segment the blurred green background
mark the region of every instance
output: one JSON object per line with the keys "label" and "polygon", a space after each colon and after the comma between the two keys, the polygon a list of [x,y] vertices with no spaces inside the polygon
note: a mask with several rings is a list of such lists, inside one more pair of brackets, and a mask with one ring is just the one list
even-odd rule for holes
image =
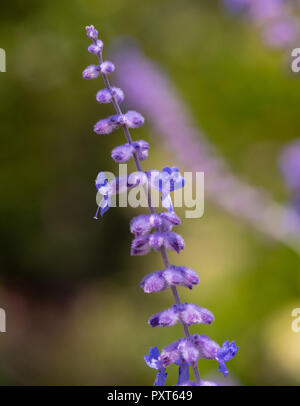
{"label": "blurred green background", "polygon": [[[261,43],[256,31],[243,21],[230,17],[218,1],[180,0],[76,0],[70,1],[16,0],[1,4],[0,45],[7,52],[7,72],[0,74],[0,106],[1,128],[0,305],[7,313],[7,332],[0,335],[0,384],[37,385],[59,384],[84,385],[133,385],[152,384],[155,372],[144,365],[143,356],[151,346],[163,347],[182,335],[180,326],[164,329],[152,329],[146,324],[150,315],[171,305],[172,297],[169,291],[154,295],[145,295],[139,287],[140,280],[146,274],[162,267],[159,255],[152,253],[145,257],[131,258],[129,251],[131,237],[127,222],[138,212],[131,208],[112,209],[98,222],[92,218],[96,209],[94,179],[99,170],[117,170],[110,157],[111,149],[124,141],[119,131],[108,137],[94,136],[92,130],[95,122],[111,112],[111,106],[101,107],[95,101],[95,93],[101,87],[99,82],[82,80],[81,71],[95,60],[87,51],[88,41],[83,27],[92,23],[99,29],[106,51],[119,36],[133,36],[148,56],[164,68],[210,139],[237,174],[253,184],[265,188],[277,199],[284,202],[289,196],[277,168],[278,154],[285,143],[298,136],[300,78],[288,72],[289,52],[269,50]],[[178,231],[185,237],[186,248],[180,257],[173,253],[170,260],[194,268],[200,275],[201,284],[191,292],[180,289],[182,299],[202,305],[214,313],[216,320],[212,326],[194,327],[190,331],[207,334],[218,341],[235,340],[240,347],[238,355],[228,364],[231,382],[244,385],[300,384],[300,334],[291,332],[292,310],[299,306],[300,274],[299,257],[287,248],[264,237],[206,202],[204,218],[196,220],[185,219]],[[164,161],[164,151],[146,124],[137,136],[151,140],[151,154],[144,167],[176,165],[176,157],[171,161]],[[217,364],[212,361],[200,361],[199,366],[202,377],[217,377]],[[170,367],[169,385],[174,383],[176,370]]]}

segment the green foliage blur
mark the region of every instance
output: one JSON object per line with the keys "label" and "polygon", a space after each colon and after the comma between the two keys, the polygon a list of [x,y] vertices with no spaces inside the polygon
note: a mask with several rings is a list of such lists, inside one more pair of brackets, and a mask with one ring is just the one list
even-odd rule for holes
{"label": "green foliage blur", "polygon": [[[131,208],[112,209],[98,222],[92,219],[96,209],[94,179],[99,170],[118,170],[110,158],[110,150],[124,141],[120,131],[106,137],[94,135],[92,129],[97,120],[111,113],[111,106],[100,106],[95,101],[95,94],[102,84],[98,81],[82,81],[81,72],[95,60],[87,51],[88,42],[84,27],[93,24],[98,27],[107,52],[114,41],[121,36],[132,36],[147,55],[163,67],[193,113],[196,121],[236,173],[252,184],[265,188],[278,200],[283,202],[289,198],[277,166],[278,154],[286,142],[298,137],[300,79],[289,71],[289,51],[274,51],[262,45],[258,32],[245,22],[227,15],[219,1],[179,0],[51,0],[16,0],[1,4],[0,23],[0,45],[7,53],[7,73],[0,73],[1,162],[0,236],[0,305],[7,314],[7,333],[0,333],[0,385],[140,385],[153,383],[155,372],[144,365],[143,357],[151,346],[163,347],[182,335],[180,326],[164,329],[152,329],[146,324],[150,315],[172,305],[172,297],[169,291],[154,295],[145,295],[139,287],[140,280],[145,274],[163,267],[159,255],[152,253],[145,257],[131,258],[129,251],[131,237],[127,222],[138,212]],[[241,222],[214,208],[213,203],[206,201],[204,218],[194,220],[185,219],[178,230],[185,238],[186,248],[180,257],[172,253],[171,261],[196,269],[200,276],[200,286],[190,292],[180,289],[181,298],[212,310],[216,319],[212,326],[194,327],[190,331],[207,334],[221,343],[227,339],[234,340],[240,347],[238,355],[228,365],[230,372],[229,383],[244,385],[300,385],[300,335],[291,331],[291,311],[299,306],[300,276],[299,257],[287,248],[268,239]],[[145,126],[137,132],[139,138],[145,137],[152,145],[146,167],[171,164],[176,165],[176,158],[165,154],[149,126]],[[200,376],[217,379],[217,364],[212,361],[200,361]],[[171,368],[167,384],[176,383],[176,368]]]}

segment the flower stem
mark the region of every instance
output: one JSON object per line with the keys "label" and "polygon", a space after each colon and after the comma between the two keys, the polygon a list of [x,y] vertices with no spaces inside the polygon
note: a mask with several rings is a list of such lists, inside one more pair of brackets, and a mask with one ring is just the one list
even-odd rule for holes
{"label": "flower stem", "polygon": [[[109,90],[112,96],[112,102],[117,114],[122,115],[122,111],[116,97],[114,95],[107,75],[102,73],[102,77],[107,90]],[[162,247],[160,251],[162,256],[163,262],[166,269],[170,267],[170,265],[165,247]],[[147,189],[148,206],[151,214],[156,214],[155,208],[152,205],[151,196],[148,188],[145,185],[145,190]],[[122,125],[123,130],[128,143],[132,145],[133,141],[127,125]],[[180,305],[181,303],[176,286],[171,286],[172,293],[176,304]],[[196,383],[200,384],[200,376],[197,364],[192,366],[192,367]],[[144,172],[141,166],[141,162],[135,152],[133,155],[136,167],[139,172]],[[180,322],[183,328],[184,334],[186,338],[191,337],[188,327],[182,320]],[[99,64],[101,64],[103,61],[102,53],[98,53]],[[94,40],[95,45],[97,40]]]}

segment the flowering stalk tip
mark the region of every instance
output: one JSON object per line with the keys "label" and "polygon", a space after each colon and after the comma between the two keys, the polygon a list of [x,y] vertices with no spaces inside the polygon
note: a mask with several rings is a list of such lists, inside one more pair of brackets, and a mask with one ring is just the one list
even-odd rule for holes
{"label": "flowering stalk tip", "polygon": [[[95,187],[102,198],[94,218],[98,219],[98,211],[102,217],[110,208],[112,195],[123,192],[140,185],[158,190],[161,196],[162,205],[166,210],[158,214],[151,203],[151,196],[148,191],[148,204],[150,213],[137,216],[130,222],[130,230],[134,237],[131,246],[131,255],[138,256],[149,254],[151,248],[161,254],[164,266],[163,270],[155,271],[144,277],[140,285],[145,293],[160,292],[170,288],[176,303],[171,307],[151,316],[148,322],[151,327],[169,327],[178,323],[182,325],[184,336],[166,347],[160,352],[157,347],[150,348],[149,354],[144,357],[146,364],[157,371],[154,385],[165,385],[167,375],[166,368],[173,363],[179,367],[177,386],[195,385],[200,386],[216,385],[212,382],[201,380],[197,363],[200,358],[216,360],[219,364],[219,370],[226,376],[228,372],[225,363],[236,354],[238,347],[232,342],[226,341],[221,347],[207,336],[201,335],[190,335],[189,326],[196,324],[211,324],[214,320],[213,314],[208,310],[195,304],[186,303],[182,304],[176,287],[181,286],[191,289],[199,283],[199,277],[195,271],[187,267],[171,265],[166,251],[171,250],[178,253],[185,248],[184,239],[178,234],[173,231],[173,227],[181,225],[181,221],[174,211],[170,193],[184,187],[185,182],[177,167],[164,167],[161,171],[151,170],[146,172],[142,171],[141,164],[148,156],[149,145],[145,140],[133,141],[129,129],[134,129],[143,125],[145,120],[141,114],[135,111],[129,111],[123,114],[119,104],[124,100],[123,90],[110,85],[109,76],[115,69],[114,63],[102,60],[103,43],[98,37],[98,32],[92,25],[86,27],[87,36],[93,42],[88,48],[89,52],[97,56],[98,60],[97,65],[90,65],[83,72],[83,79],[93,79],[102,76],[106,88],[97,91],[96,100],[100,103],[113,103],[115,114],[107,118],[101,119],[94,125],[94,133],[103,135],[111,133],[115,130],[122,128],[127,142],[114,148],[111,154],[112,159],[118,163],[123,163],[133,159],[138,172],[109,181],[106,177],[104,172],[99,172],[95,181]],[[189,375],[190,367],[193,371],[195,380],[191,382]]]}

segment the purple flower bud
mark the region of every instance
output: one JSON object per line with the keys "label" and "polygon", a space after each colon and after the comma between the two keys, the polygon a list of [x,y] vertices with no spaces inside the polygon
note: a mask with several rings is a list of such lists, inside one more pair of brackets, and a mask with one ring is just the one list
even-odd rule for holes
{"label": "purple flower bud", "polygon": [[178,346],[181,341],[182,340],[180,340],[173,342],[173,343],[166,347],[161,351],[161,356],[160,354],[159,360],[162,361],[163,366],[166,367],[173,363],[176,363],[180,357],[180,353],[178,349]]}
{"label": "purple flower bud", "polygon": [[118,103],[120,103],[124,101],[125,96],[124,95],[124,91],[123,93],[122,89],[116,87],[112,87],[112,93]]}
{"label": "purple flower bud", "polygon": [[100,103],[110,103],[112,99],[112,95],[110,91],[107,89],[102,89],[98,91],[96,95],[96,100]]}
{"label": "purple flower bud", "polygon": [[92,44],[88,47],[88,51],[93,54],[97,54],[96,55],[101,53],[103,49],[103,42],[101,40],[97,40],[96,44]]}
{"label": "purple flower bud", "polygon": [[148,234],[151,230],[152,226],[149,221],[150,217],[149,215],[141,215],[132,219],[132,220],[130,224],[130,230],[135,236],[139,236]]}
{"label": "purple flower bud", "polygon": [[118,103],[124,100],[124,95],[121,89],[113,87],[112,88],[110,92],[108,89],[102,89],[97,92],[96,96],[96,100],[100,103],[110,103],[112,100],[114,95]]}
{"label": "purple flower bud", "polygon": [[165,290],[168,286],[163,276],[162,275],[163,271],[157,271],[152,273],[145,276],[142,281],[140,285],[140,286],[144,291],[146,293],[159,292]]}
{"label": "purple flower bud", "polygon": [[110,117],[109,118],[100,120],[95,124],[94,128],[94,132],[98,134],[109,134],[119,126],[114,123],[113,123]]}
{"label": "purple flower bud", "polygon": [[82,73],[84,79],[88,79],[88,80],[97,78],[100,74],[100,67],[97,65],[90,65],[83,71],[83,75]]}
{"label": "purple flower bud", "polygon": [[180,235],[173,232],[167,232],[169,233],[165,233],[165,246],[167,249],[174,250],[178,253],[183,249],[184,249],[185,245],[184,240]]}
{"label": "purple flower bud", "polygon": [[142,115],[135,111],[128,111],[124,116],[126,126],[130,128],[137,128],[143,125],[144,123],[144,119]]}
{"label": "purple flower bud", "polygon": [[214,321],[214,317],[212,313],[208,310],[204,308],[198,306],[194,304],[189,304],[187,303],[183,305],[183,308],[184,309],[180,310],[180,317],[183,322],[189,326],[195,324],[210,324]]}
{"label": "purple flower bud", "polygon": [[112,62],[108,61],[104,61],[100,66],[100,70],[102,74],[110,74],[114,72],[115,68],[114,64]]}
{"label": "purple flower bud", "polygon": [[200,357],[204,359],[215,360],[217,359],[217,354],[220,347],[218,344],[207,336],[206,335],[202,335],[194,334],[192,337],[193,342],[199,351]]}
{"label": "purple flower bud", "polygon": [[97,40],[98,36],[98,32],[94,27],[92,24],[91,26],[87,26],[85,27],[86,29],[87,34],[88,38],[90,38],[92,40]]}
{"label": "purple flower bud", "polygon": [[189,339],[182,339],[178,345],[178,349],[184,361],[185,361],[189,364],[194,365],[196,364],[199,358],[199,351],[195,346],[192,340],[193,339],[187,338]]}
{"label": "purple flower bud", "polygon": [[137,237],[132,241],[131,250],[131,255],[134,256],[139,256],[147,254],[150,250],[149,240],[149,236],[147,235],[145,236],[141,236]]}
{"label": "purple flower bud", "polygon": [[156,314],[152,316],[151,317],[148,322],[151,326],[152,327],[163,327],[172,326],[176,324],[179,319],[179,315],[175,304],[172,308],[166,310]]}
{"label": "purple flower bud", "polygon": [[140,141],[137,141],[132,144],[135,150],[135,152],[137,156],[140,161],[144,161],[148,156],[149,148],[149,144],[143,140],[138,140]]}
{"label": "purple flower bud", "polygon": [[125,163],[126,162],[131,158],[133,153],[133,149],[131,145],[129,144],[124,144],[113,149],[111,155],[111,156],[115,162],[121,163]]}
{"label": "purple flower bud", "polygon": [[165,241],[164,234],[165,233],[155,232],[149,236],[149,243],[150,247],[154,249],[156,251],[160,251],[161,247],[163,246]]}

